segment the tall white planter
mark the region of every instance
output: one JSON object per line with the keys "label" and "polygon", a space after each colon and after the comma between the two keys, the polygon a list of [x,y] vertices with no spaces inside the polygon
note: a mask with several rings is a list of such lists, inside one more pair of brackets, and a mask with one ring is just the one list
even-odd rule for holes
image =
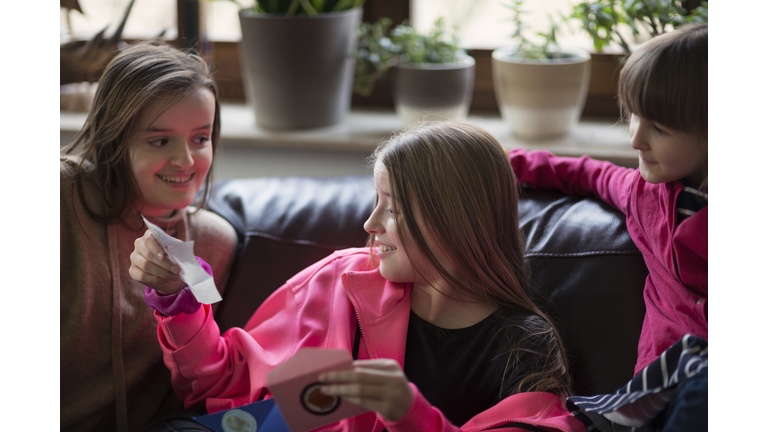
{"label": "tall white planter", "polygon": [[510,125],[513,134],[521,138],[533,140],[556,137],[566,135],[579,118],[585,103],[590,78],[591,56],[587,51],[575,49],[562,49],[562,58],[547,60],[522,59],[514,56],[515,47],[504,47],[492,52],[492,69],[496,99],[503,119]]}

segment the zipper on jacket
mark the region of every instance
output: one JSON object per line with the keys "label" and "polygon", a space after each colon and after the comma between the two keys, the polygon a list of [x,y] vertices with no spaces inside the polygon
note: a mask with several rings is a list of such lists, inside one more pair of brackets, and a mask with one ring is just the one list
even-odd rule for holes
{"label": "zipper on jacket", "polygon": [[[362,333],[362,328],[360,311],[358,306],[351,295],[343,275],[342,274],[341,281],[343,286],[345,290],[346,295],[353,307],[355,314],[357,322],[357,326],[360,331],[362,341],[363,340],[366,350],[369,359],[373,359],[372,353],[368,344],[367,339]],[[377,428],[378,424],[378,413],[374,412],[375,416],[374,420],[374,424],[371,432],[375,432]]]}
{"label": "zipper on jacket", "polygon": [[351,303],[355,312],[358,327],[360,328],[361,336],[365,346],[368,354],[368,358],[373,359],[372,353],[368,344],[367,339],[362,333],[361,317],[359,308],[350,293],[347,285],[342,274],[341,281],[343,286],[345,290],[345,294]]}

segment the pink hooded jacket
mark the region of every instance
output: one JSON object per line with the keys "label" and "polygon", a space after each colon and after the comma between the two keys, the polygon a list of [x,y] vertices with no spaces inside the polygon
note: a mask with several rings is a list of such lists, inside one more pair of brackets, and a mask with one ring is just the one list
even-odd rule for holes
{"label": "pink hooded jacket", "polygon": [[585,156],[579,158],[557,157],[547,151],[532,151],[527,153],[523,148],[509,151],[510,162],[519,181],[537,189],[556,189],[569,194],[594,194],[626,215],[626,223],[630,236],[642,254],[649,271],[644,291],[646,313],[639,342],[636,374],[687,333],[708,339],[708,207],[676,225],[676,199],[685,186],[678,181],[661,184],[652,184],[645,181],[638,170],[616,166],[608,162],[597,161]]}
{"label": "pink hooded jacket", "polygon": [[[165,363],[171,371],[173,388],[188,407],[205,402],[210,413],[239,406],[259,400],[263,395],[269,397],[266,381],[267,373],[304,347],[341,348],[352,351],[358,321],[363,335],[358,358],[392,358],[403,366],[410,309],[410,284],[393,283],[385,280],[377,269],[370,266],[368,248],[341,250],[300,272],[274,293],[261,305],[243,329],[232,328],[221,337],[209,305],[204,305],[195,313],[167,317],[157,312],[159,340],[163,350]],[[372,411],[328,426],[321,430],[379,432],[386,427],[390,432],[413,431],[476,431],[489,429],[510,423],[522,423],[553,431],[584,431],[584,426],[566,410],[562,401],[556,395],[541,392],[521,393],[507,397],[495,406],[477,415],[460,428],[453,425],[421,395],[415,385],[411,384],[415,397],[405,416],[397,422],[388,422]],[[521,430],[512,426],[497,430]]]}

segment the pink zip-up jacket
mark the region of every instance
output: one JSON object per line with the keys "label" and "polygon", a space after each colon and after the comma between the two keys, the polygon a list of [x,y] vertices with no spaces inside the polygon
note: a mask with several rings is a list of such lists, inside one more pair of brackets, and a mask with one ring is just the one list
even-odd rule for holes
{"label": "pink zip-up jacket", "polygon": [[624,213],[629,234],[642,254],[649,271],[644,290],[646,313],[638,347],[638,359],[635,369],[636,374],[658,357],[662,352],[688,333],[708,340],[708,208],[704,208],[676,226],[676,201],[684,186],[678,181],[661,184],[652,184],[645,181],[638,170],[615,166],[609,162],[597,161],[585,156],[579,158],[557,157],[546,151],[526,152],[523,148],[509,151],[510,163],[520,182],[537,189],[556,189],[569,194],[596,194],[608,204]]}
{"label": "pink zip-up jacket", "polygon": [[[411,284],[392,283],[384,279],[376,268],[370,268],[368,248],[340,250],[299,273],[271,295],[258,309],[243,329],[233,328],[221,336],[209,305],[203,305],[197,312],[169,317],[156,313],[159,322],[158,333],[167,367],[171,370],[173,387],[188,408],[204,402],[210,413],[239,406],[259,400],[262,395],[270,397],[266,385],[266,374],[304,347],[341,348],[352,351],[358,320],[361,328],[362,340],[358,358],[391,358],[403,366],[410,307]],[[417,387],[411,384],[414,396],[412,403],[404,417],[396,422],[388,422],[372,411],[328,426],[321,430],[375,432],[386,428],[391,432],[418,431],[480,431],[511,423],[523,423],[554,431],[584,431],[584,426],[567,411],[559,398],[553,394],[541,392],[522,393],[510,396],[473,418],[460,428],[453,425],[421,395]],[[497,430],[520,430],[512,426]]]}

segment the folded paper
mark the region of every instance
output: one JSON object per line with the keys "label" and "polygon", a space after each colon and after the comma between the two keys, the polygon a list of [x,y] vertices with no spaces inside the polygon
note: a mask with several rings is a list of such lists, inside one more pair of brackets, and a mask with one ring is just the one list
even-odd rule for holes
{"label": "folded paper", "polygon": [[267,374],[267,381],[270,392],[285,416],[286,421],[292,432],[304,432],[367,412],[368,410],[339,398],[325,395],[320,392],[319,375],[323,372],[352,369],[352,359],[350,353],[346,350],[311,348],[305,348],[300,350],[292,357]]}
{"label": "folded paper", "polygon": [[216,287],[212,276],[207,273],[196,259],[194,253],[194,241],[190,241],[184,242],[173,237],[164,232],[160,227],[150,222],[142,216],[146,225],[171,260],[173,262],[181,268],[180,274],[181,278],[190,288],[195,297],[200,303],[211,304],[221,301],[222,297]]}

